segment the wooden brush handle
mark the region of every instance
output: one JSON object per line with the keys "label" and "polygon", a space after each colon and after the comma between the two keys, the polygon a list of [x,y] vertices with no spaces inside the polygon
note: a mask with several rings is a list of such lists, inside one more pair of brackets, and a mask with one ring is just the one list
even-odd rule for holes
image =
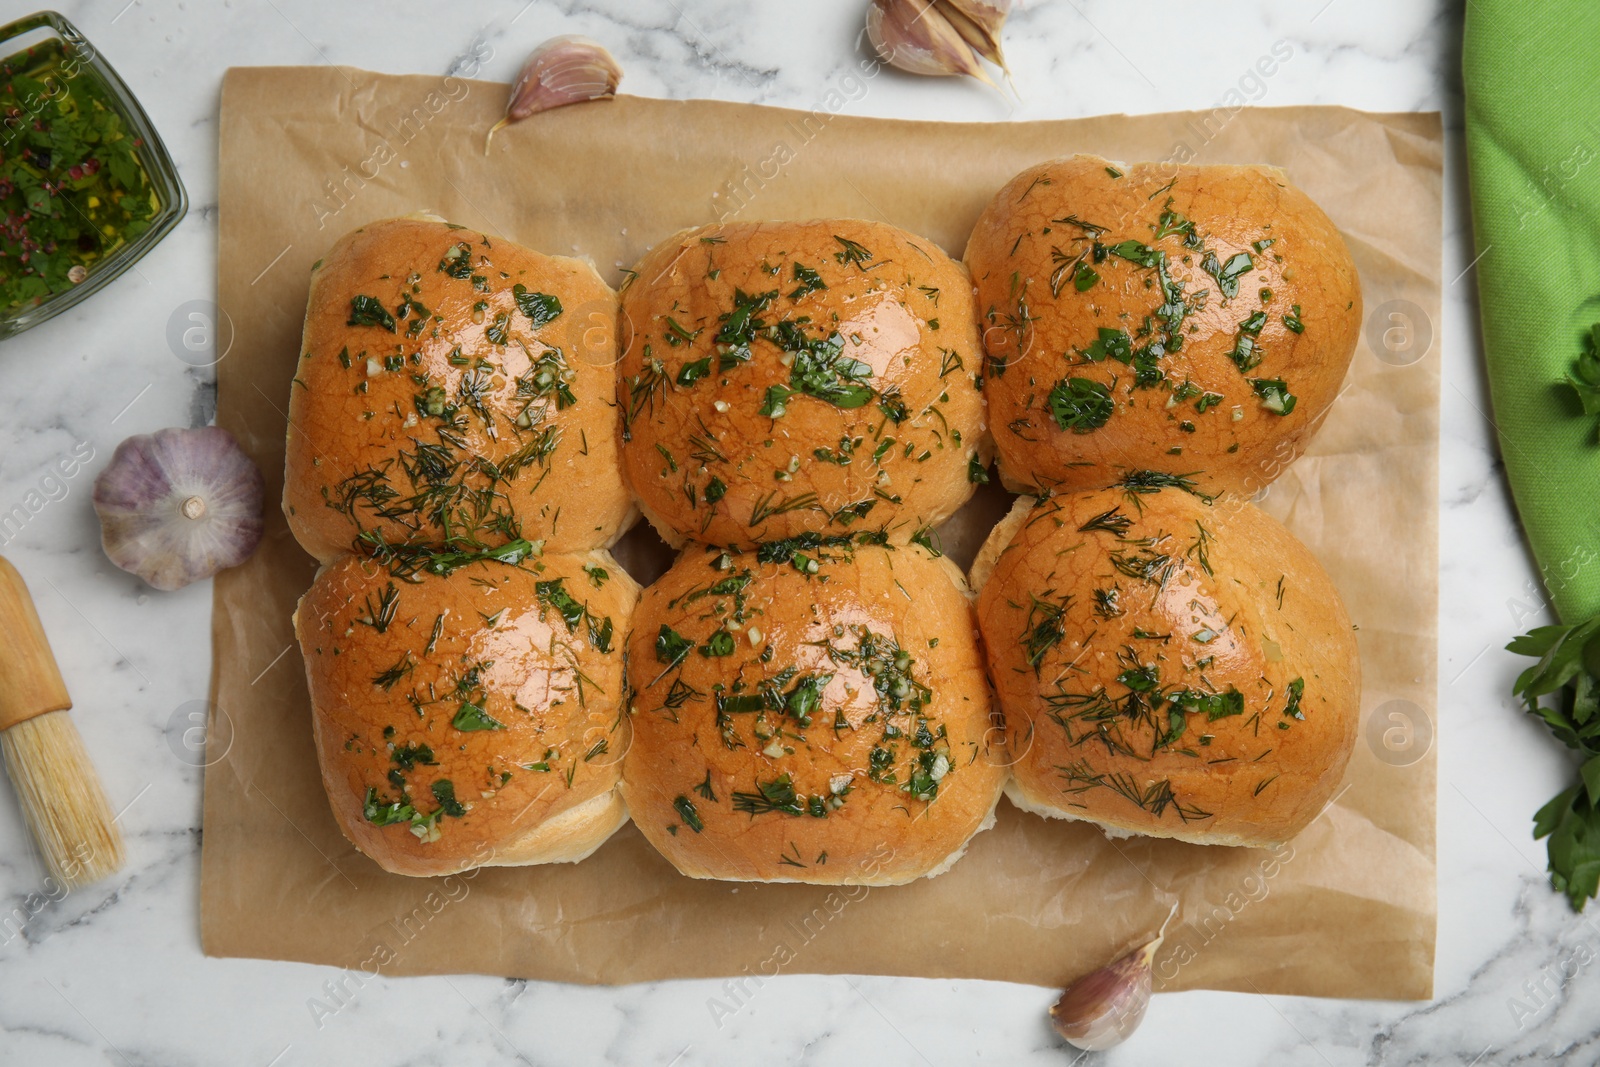
{"label": "wooden brush handle", "polygon": [[71,701],[28,590],[19,573],[8,561],[0,556],[0,732],[44,713],[71,708]]}

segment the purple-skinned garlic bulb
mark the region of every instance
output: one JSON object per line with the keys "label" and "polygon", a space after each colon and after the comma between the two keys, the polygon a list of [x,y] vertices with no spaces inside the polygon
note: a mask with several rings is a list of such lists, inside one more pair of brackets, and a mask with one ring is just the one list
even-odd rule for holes
{"label": "purple-skinned garlic bulb", "polygon": [[910,73],[933,76],[966,75],[992,86],[993,82],[980,63],[978,54],[960,32],[964,27],[976,37],[984,34],[984,27],[963,11],[942,7],[938,0],[873,0],[867,11],[866,32],[870,43],[880,58],[892,66]]}
{"label": "purple-skinned garlic bulb", "polygon": [[256,549],[263,532],[264,481],[260,471],[227,431],[216,426],[197,429],[172,428],[124,439],[94,483],[93,503],[101,524],[104,550],[113,563],[160,590],[172,591],[246,561]]}

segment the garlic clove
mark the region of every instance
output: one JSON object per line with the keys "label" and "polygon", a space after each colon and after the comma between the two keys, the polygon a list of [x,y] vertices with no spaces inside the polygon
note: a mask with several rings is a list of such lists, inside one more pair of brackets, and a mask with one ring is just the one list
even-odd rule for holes
{"label": "garlic clove", "polygon": [[935,5],[959,35],[978,55],[1000,67],[1009,77],[1010,73],[1000,42],[999,35],[1010,9],[1009,0],[935,0]]}
{"label": "garlic clove", "polygon": [[1082,977],[1067,987],[1050,1012],[1055,1030],[1071,1044],[1080,1049],[1098,1051],[1110,1048],[1124,1041],[1139,1026],[1147,1009],[1152,987],[1151,962],[1154,950],[1152,945],[1146,945],[1109,965]]}
{"label": "garlic clove", "polygon": [[581,35],[566,35],[553,38],[540,45],[530,54],[510,92],[504,117],[489,130],[485,142],[485,156],[494,133],[501,128],[542,111],[591,100],[614,97],[622,75],[620,65],[604,47],[592,39]]}
{"label": "garlic clove", "polygon": [[940,6],[955,8],[968,18],[982,27],[991,34],[997,37],[1011,11],[1011,0],[935,0]]}
{"label": "garlic clove", "polygon": [[931,0],[874,0],[867,15],[867,36],[877,54],[890,65],[910,73],[935,76],[966,75],[993,86],[993,81],[983,69],[977,55]]}
{"label": "garlic clove", "polygon": [[102,528],[102,542],[108,558],[121,569],[132,572],[156,589],[172,591],[246,561],[257,547],[263,532],[264,481],[259,470],[228,432],[215,426],[198,429],[167,429],[128,438],[117,447],[110,463],[96,478],[92,500]]}
{"label": "garlic clove", "polygon": [[1073,1046],[1088,1051],[1102,1051],[1121,1043],[1138,1028],[1147,1010],[1153,986],[1153,958],[1163,941],[1166,927],[1179,907],[1175,902],[1166,920],[1154,938],[1108,965],[1081,977],[1069,985],[1049,1011],[1055,1030]]}

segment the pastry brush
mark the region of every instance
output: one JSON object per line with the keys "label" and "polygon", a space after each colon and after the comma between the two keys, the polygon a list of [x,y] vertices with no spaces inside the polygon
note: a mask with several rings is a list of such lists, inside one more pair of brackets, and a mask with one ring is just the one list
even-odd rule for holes
{"label": "pastry brush", "polygon": [[68,711],[71,701],[26,586],[16,569],[0,556],[0,747],[26,823],[40,847],[51,875],[70,890],[109,876],[123,864],[123,845],[102,786]]}

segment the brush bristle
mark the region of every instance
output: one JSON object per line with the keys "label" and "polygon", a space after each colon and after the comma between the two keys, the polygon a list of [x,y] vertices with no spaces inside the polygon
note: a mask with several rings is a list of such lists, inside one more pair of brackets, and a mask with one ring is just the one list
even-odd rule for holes
{"label": "brush bristle", "polygon": [[52,876],[69,889],[85,886],[113,873],[124,863],[123,845],[102,786],[73,721],[64,710],[33,717],[0,732],[5,764],[27,824],[39,846]]}

